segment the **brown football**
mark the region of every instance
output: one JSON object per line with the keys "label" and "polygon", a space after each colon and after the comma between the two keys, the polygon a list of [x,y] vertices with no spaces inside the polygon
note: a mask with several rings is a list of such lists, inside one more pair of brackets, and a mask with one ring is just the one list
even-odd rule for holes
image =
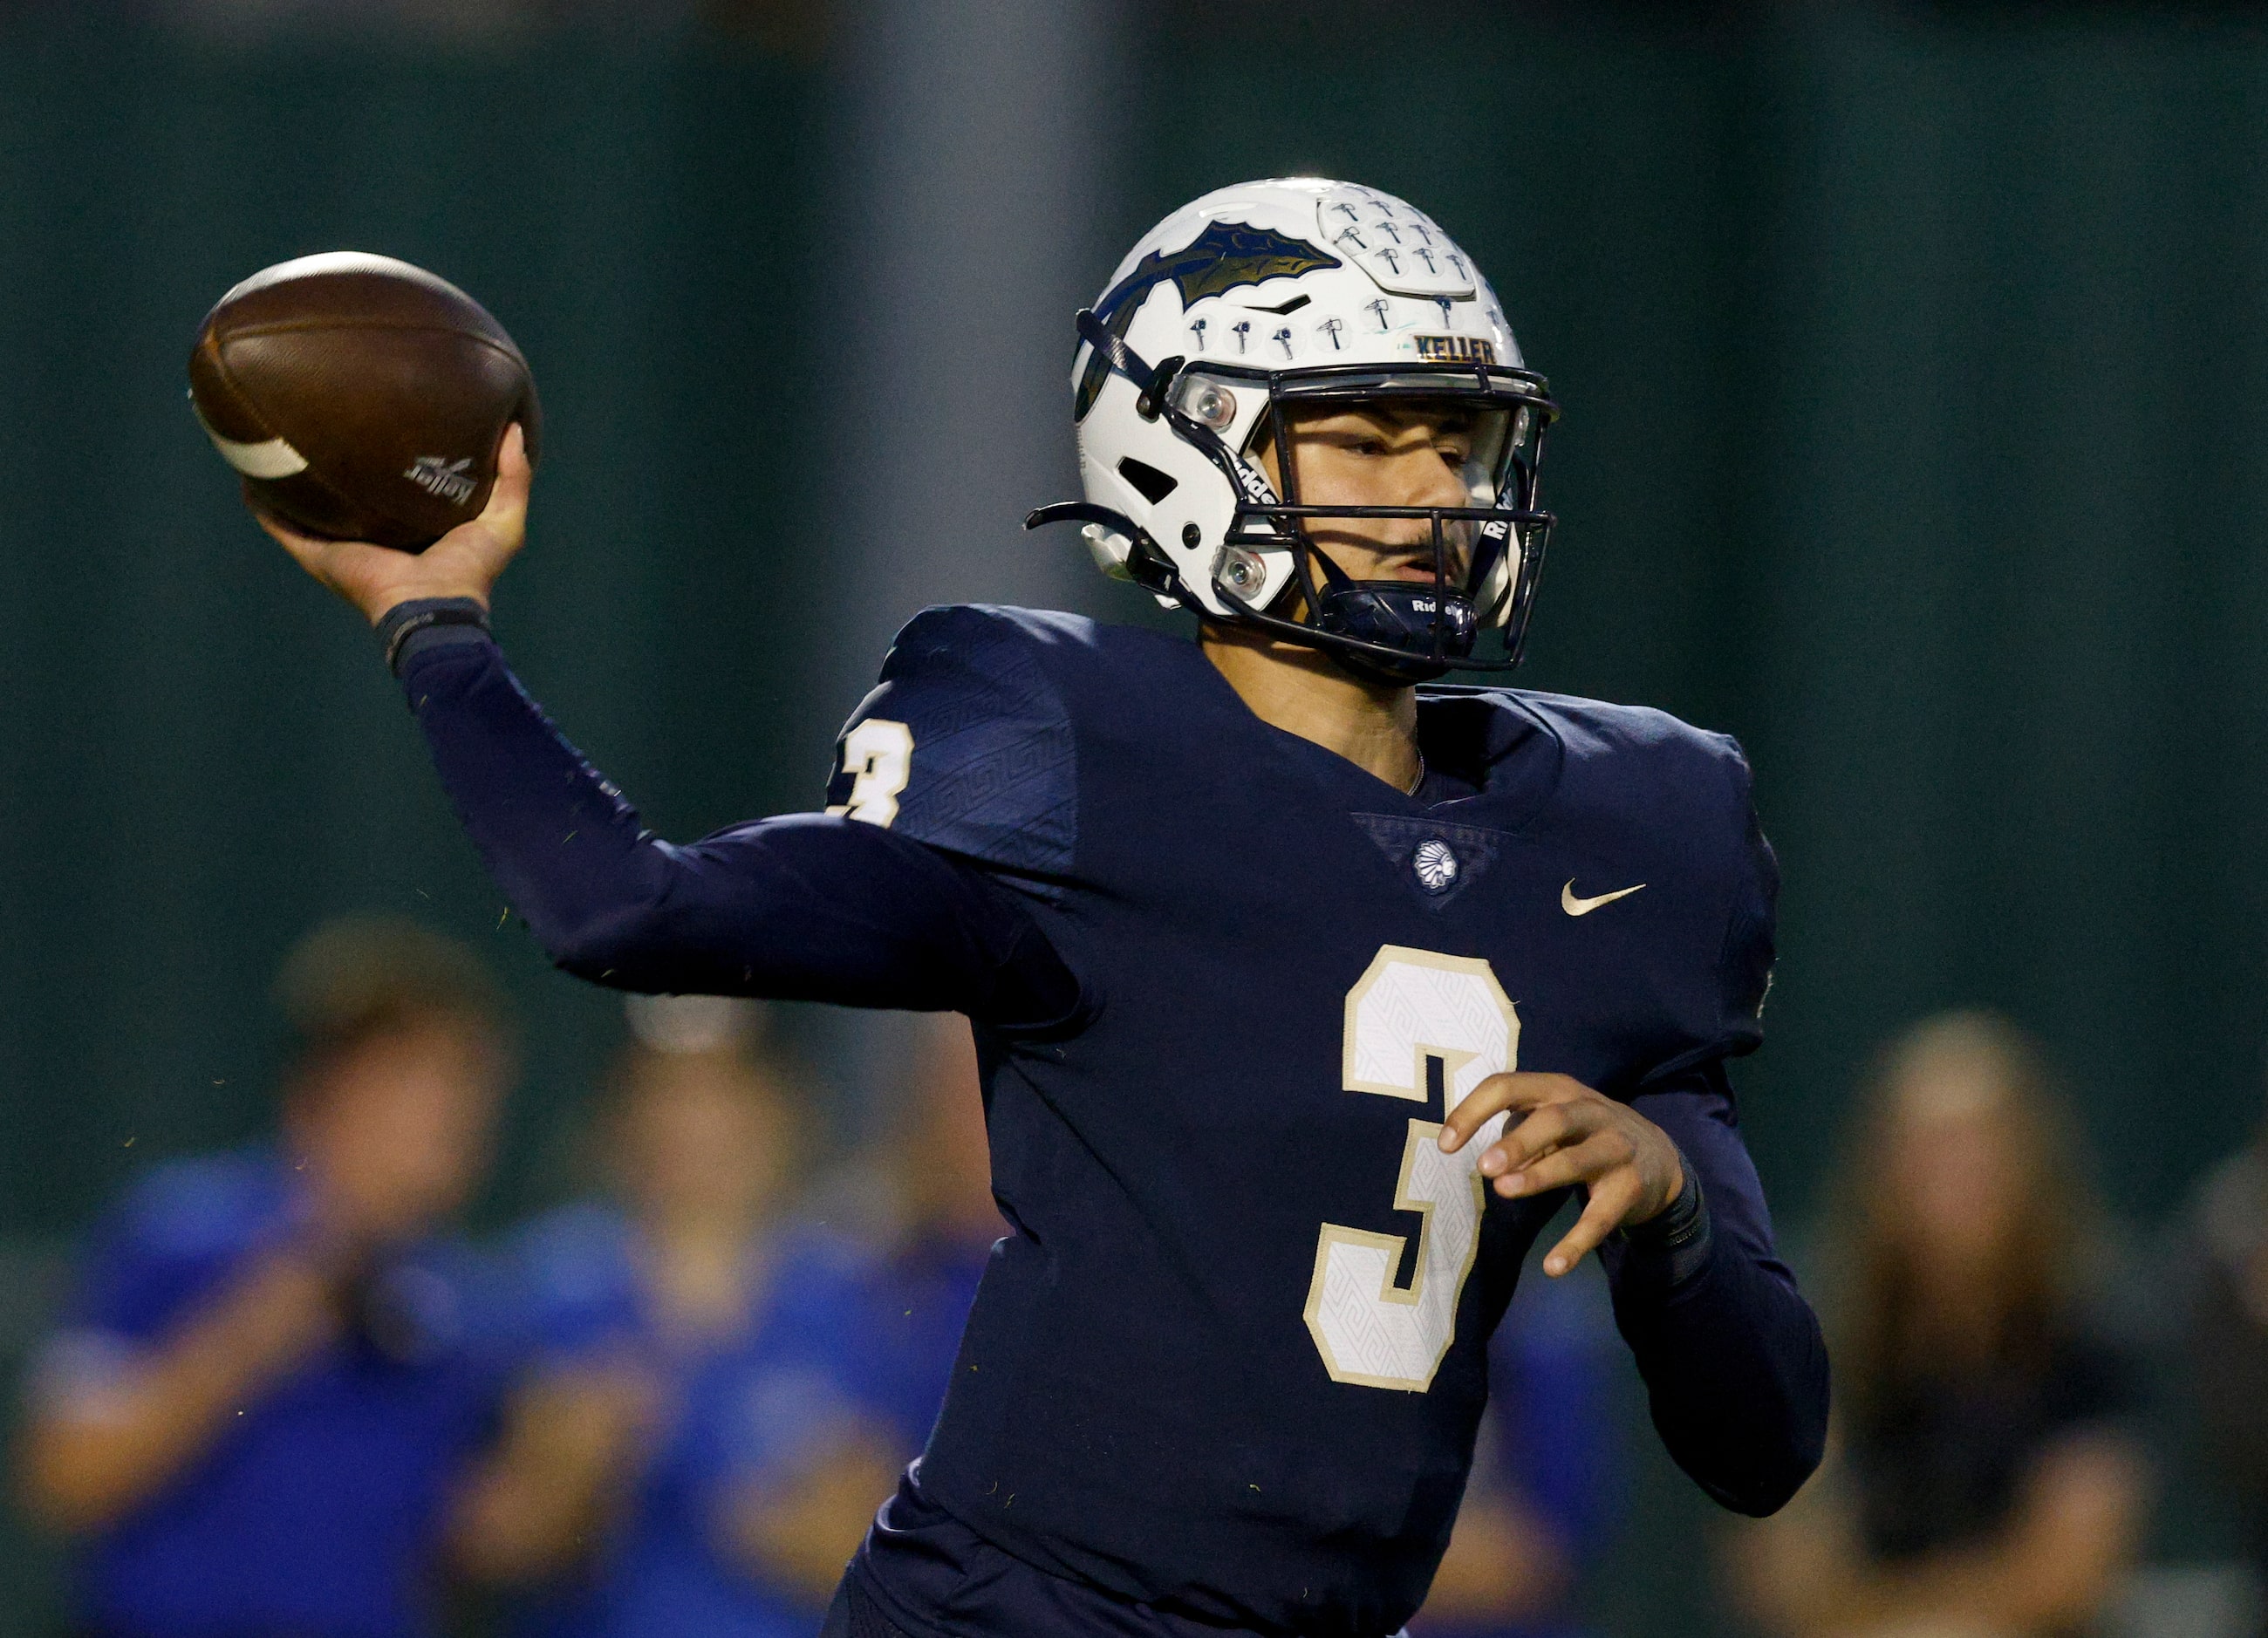
{"label": "brown football", "polygon": [[502,434],[514,420],[523,424],[529,461],[538,458],[541,414],[527,362],[504,330],[475,300],[439,277],[397,259],[342,251],[299,258],[269,268],[229,290],[203,320],[188,364],[191,403],[222,457],[244,477],[254,503],[309,534],[371,541],[414,553],[482,510],[492,488]]}

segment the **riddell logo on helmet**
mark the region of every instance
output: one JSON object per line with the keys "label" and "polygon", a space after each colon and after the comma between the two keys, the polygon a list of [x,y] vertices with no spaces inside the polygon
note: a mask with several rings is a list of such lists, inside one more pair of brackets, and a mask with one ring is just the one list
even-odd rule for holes
{"label": "riddell logo on helmet", "polygon": [[1496,362],[1492,342],[1485,338],[1451,334],[1418,334],[1413,337],[1418,357],[1428,362],[1475,363],[1493,365]]}

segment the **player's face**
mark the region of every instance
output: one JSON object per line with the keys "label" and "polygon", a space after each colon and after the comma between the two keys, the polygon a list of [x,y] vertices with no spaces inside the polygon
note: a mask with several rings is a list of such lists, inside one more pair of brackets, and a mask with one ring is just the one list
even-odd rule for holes
{"label": "player's face", "polygon": [[[1462,407],[1410,400],[1357,408],[1292,412],[1286,422],[1300,503],[1308,505],[1462,507],[1477,504],[1471,476],[1476,449],[1476,416]],[[1307,537],[1352,579],[1432,581],[1435,574],[1432,527],[1425,518],[1307,518]],[[1461,580],[1469,560],[1469,525],[1452,525],[1445,531],[1449,577]],[[1273,438],[1264,441],[1259,458],[1272,483],[1284,488]]]}

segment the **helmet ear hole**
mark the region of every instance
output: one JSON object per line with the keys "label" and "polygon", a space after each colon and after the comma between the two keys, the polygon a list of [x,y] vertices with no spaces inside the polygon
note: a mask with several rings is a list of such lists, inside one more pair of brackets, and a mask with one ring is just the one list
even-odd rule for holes
{"label": "helmet ear hole", "polygon": [[1122,477],[1152,505],[1160,503],[1179,486],[1179,480],[1166,472],[1128,455],[1117,462],[1117,470]]}

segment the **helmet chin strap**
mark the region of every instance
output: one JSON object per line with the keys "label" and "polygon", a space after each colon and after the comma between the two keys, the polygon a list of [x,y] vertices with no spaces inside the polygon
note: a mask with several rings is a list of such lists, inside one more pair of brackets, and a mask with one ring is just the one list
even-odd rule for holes
{"label": "helmet chin strap", "polygon": [[[1449,662],[1469,655],[1477,628],[1469,600],[1434,584],[1355,581],[1324,549],[1309,542],[1308,547],[1322,571],[1323,584],[1315,589],[1314,628],[1366,645],[1361,651],[1332,645],[1323,650],[1341,666],[1365,680],[1405,684],[1435,679],[1450,669]],[[1442,659],[1416,650],[1415,643],[1432,647],[1435,625],[1445,624]],[[1379,647],[1407,653],[1407,660],[1387,659],[1375,654]]]}

